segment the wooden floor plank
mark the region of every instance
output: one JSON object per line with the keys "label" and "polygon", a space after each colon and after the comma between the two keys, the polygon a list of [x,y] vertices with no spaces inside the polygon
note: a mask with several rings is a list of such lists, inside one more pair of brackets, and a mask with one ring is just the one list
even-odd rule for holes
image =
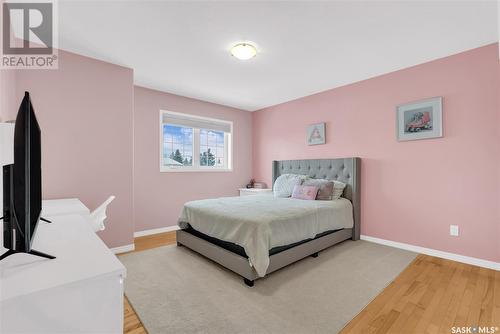
{"label": "wooden floor plank", "polygon": [[[500,274],[495,271],[424,255],[419,256],[381,293],[359,314],[343,329],[341,333],[362,333],[371,328],[375,328],[380,333],[427,333],[432,334],[451,333],[452,326],[458,325],[465,326],[479,326],[500,327]],[[394,319],[397,311],[399,315]]]}
{"label": "wooden floor plank", "polygon": [[160,233],[156,234],[147,236],[138,237],[134,239],[135,251],[141,251],[153,248],[159,247],[176,243],[176,237],[175,230],[171,232]]}
{"label": "wooden floor plank", "polygon": [[440,327],[438,332],[442,332],[449,331],[453,325],[460,307],[462,298],[464,294],[468,279],[468,275],[467,273],[471,269],[462,264],[457,267],[459,268],[453,278],[454,284],[449,286],[448,290],[449,292],[449,302],[447,306],[443,311],[445,312],[441,322]]}
{"label": "wooden floor plank", "polygon": [[138,316],[126,297],[124,299],[124,333],[129,334],[147,334],[147,332]]}

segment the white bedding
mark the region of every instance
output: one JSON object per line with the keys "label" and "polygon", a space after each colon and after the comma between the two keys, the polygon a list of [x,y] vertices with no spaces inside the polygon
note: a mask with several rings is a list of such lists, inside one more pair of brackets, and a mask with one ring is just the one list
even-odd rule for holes
{"label": "white bedding", "polygon": [[243,247],[258,275],[263,277],[269,265],[269,250],[274,247],[287,245],[307,239],[314,238],[317,234],[330,230],[353,227],[352,205],[349,200],[342,198],[331,201],[313,201],[288,198],[275,198],[269,195],[255,195],[257,196],[227,197],[187,202],[184,206],[178,224],[182,228],[187,228],[188,223],[196,230],[209,236],[236,244]]}

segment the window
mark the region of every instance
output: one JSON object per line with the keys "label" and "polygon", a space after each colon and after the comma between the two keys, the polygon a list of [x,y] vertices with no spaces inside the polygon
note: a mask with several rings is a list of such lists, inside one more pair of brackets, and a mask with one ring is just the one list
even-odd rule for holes
{"label": "window", "polygon": [[164,161],[164,165],[171,167],[174,166],[192,166],[193,160],[193,128],[179,126],[168,124],[164,124],[163,128],[164,134],[163,157]]}
{"label": "window", "polygon": [[160,171],[227,171],[232,170],[232,122],[177,113],[166,111],[160,111]]}

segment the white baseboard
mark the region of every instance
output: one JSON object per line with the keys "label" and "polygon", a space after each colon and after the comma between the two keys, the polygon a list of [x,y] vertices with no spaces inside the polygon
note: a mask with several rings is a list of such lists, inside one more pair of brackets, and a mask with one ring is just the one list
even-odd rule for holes
{"label": "white baseboard", "polygon": [[134,232],[134,237],[138,237],[167,232],[174,231],[178,230],[180,228],[176,225],[172,226],[170,226],[166,227],[153,229],[140,231]]}
{"label": "white baseboard", "polygon": [[118,254],[132,251],[135,249],[135,245],[133,244],[128,244],[130,245],[118,246],[120,247],[111,248],[111,250],[114,254]]}
{"label": "white baseboard", "polygon": [[361,235],[361,240],[367,241],[392,247],[398,248],[414,252],[437,257],[455,261],[468,264],[486,268],[496,270],[500,270],[500,263],[466,256],[437,250],[413,245],[409,244],[392,241],[373,237],[364,235]]}

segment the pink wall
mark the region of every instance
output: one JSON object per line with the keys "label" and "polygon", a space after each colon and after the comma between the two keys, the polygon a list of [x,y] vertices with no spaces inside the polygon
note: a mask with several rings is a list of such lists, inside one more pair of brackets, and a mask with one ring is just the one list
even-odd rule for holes
{"label": "pink wall", "polygon": [[21,101],[17,101],[16,90],[16,76],[17,71],[13,70],[0,70],[0,122],[3,122],[14,119],[17,112],[18,105],[15,105]]}
{"label": "pink wall", "polygon": [[99,205],[110,195],[116,195],[116,199],[109,207],[106,230],[99,234],[110,248],[133,243],[132,173],[133,161],[133,70],[67,52],[59,51],[59,70],[19,70],[17,76],[17,97],[19,102],[25,90],[30,92],[42,132],[43,197],[48,198],[79,197],[91,210]]}
{"label": "pink wall", "polygon": [[[17,70],[10,70],[0,69],[0,122],[3,122],[14,119],[17,113],[18,103],[21,101],[17,101],[16,92],[16,82]],[[0,15],[4,14],[3,13],[3,6],[4,0],[0,1]],[[0,19],[0,24],[2,24],[3,15]],[[11,38],[13,32],[10,30]]]}
{"label": "pink wall", "polygon": [[[498,45],[494,44],[403,70],[261,110],[253,113],[253,166],[254,176],[259,180],[271,182],[271,161],[280,159],[325,158],[356,156],[362,157],[362,234],[494,261],[500,260],[498,242],[500,234],[499,189],[500,160],[498,146],[500,141],[499,128],[499,78]],[[395,105],[434,96],[444,97],[444,138],[397,143],[395,136]],[[323,121],[327,123],[327,145],[306,146],[306,124]],[[457,224],[460,228],[460,238],[449,236],[449,224]]]}
{"label": "pink wall", "polygon": [[[251,176],[252,162],[252,124],[251,113],[232,108],[135,86],[134,93],[134,191],[135,231],[139,231],[176,225],[182,206],[186,201],[221,196],[237,196],[238,188],[248,183]],[[229,120],[234,122],[234,149],[233,172],[201,172],[191,173],[187,172],[169,173],[159,171],[159,109]]]}

